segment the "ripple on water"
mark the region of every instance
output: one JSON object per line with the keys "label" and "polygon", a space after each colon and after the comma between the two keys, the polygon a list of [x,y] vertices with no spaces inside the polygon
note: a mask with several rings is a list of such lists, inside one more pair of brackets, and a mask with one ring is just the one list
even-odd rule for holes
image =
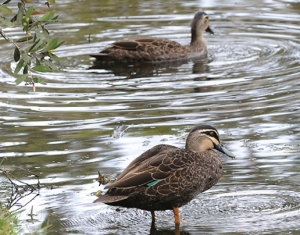
{"label": "ripple on water", "polygon": [[[227,7],[224,2],[213,11],[215,2],[205,1],[215,36],[205,35],[209,52],[209,59],[203,63],[192,62],[176,63],[172,65],[98,69],[92,66],[92,62],[86,54],[98,52],[113,41],[137,35],[165,36],[185,44],[189,41],[189,21],[192,15],[165,11],[161,7],[162,15],[146,13],[141,16],[120,17],[116,16],[98,18],[99,25],[93,18],[93,23],[62,23],[57,33],[62,33],[66,44],[56,51],[63,59],[60,72],[40,76],[45,78],[47,85],[37,85],[37,92],[32,94],[30,87],[14,86],[11,72],[15,67],[9,48],[2,47],[0,62],[1,87],[0,106],[3,110],[1,121],[2,150],[0,157],[14,158],[28,166],[35,167],[40,161],[45,168],[43,184],[58,184],[61,188],[46,195],[40,194],[40,208],[50,214],[55,211],[56,215],[54,227],[63,230],[61,234],[116,234],[149,233],[151,218],[149,213],[133,209],[117,209],[103,205],[93,205],[89,208],[82,204],[82,195],[76,199],[66,188],[78,188],[83,194],[90,191],[91,174],[104,171],[116,175],[128,162],[141,153],[137,149],[144,145],[161,143],[161,139],[166,137],[170,143],[180,146],[189,126],[202,122],[216,124],[225,131],[225,140],[234,139],[230,147],[240,154],[236,160],[227,164],[225,178],[215,187],[199,196],[181,209],[183,232],[194,234],[228,234],[236,231],[257,234],[268,234],[280,231],[299,230],[300,196],[295,186],[299,186],[299,106],[300,65],[299,14],[289,8],[289,4],[276,1],[266,3],[258,2]],[[173,218],[171,212],[157,212],[157,230],[173,231]],[[181,1],[180,5],[199,8],[199,1],[193,3]],[[90,32],[93,43],[84,41]],[[129,130],[115,128],[120,125],[130,126]],[[181,132],[180,139],[171,134]],[[9,35],[18,35],[13,28]],[[108,138],[114,131],[116,139]],[[45,209],[45,200],[50,209]],[[93,199],[87,198],[90,205]],[[71,37],[77,41],[70,42]]]}
{"label": "ripple on water", "polygon": [[[236,186],[234,192],[228,192],[223,188],[224,192],[213,190],[202,194],[188,204],[180,209],[182,223],[181,230],[192,234],[195,232],[205,232],[205,234],[226,234],[234,231],[238,232],[255,233],[261,234],[279,231],[286,231],[289,229],[299,229],[300,209],[300,192],[286,190],[282,187],[274,187],[266,186],[264,190],[259,186],[254,189],[249,189],[245,186]],[[80,231],[84,231],[87,226],[91,229],[86,234],[92,234],[97,230],[98,234],[119,233],[130,234],[145,233],[149,233],[151,221],[151,217],[150,213],[141,210],[111,207],[101,204],[96,205],[97,210],[77,216],[72,216],[66,220],[60,221],[68,232]],[[156,212],[156,226],[157,230],[174,231],[173,213],[170,211],[163,211],[161,212]]]}
{"label": "ripple on water", "polygon": [[265,190],[260,189],[262,186],[257,186],[257,190],[253,187],[239,191],[239,186],[235,187],[236,191],[229,193],[221,193],[213,196],[208,200],[204,200],[200,197],[192,203],[200,204],[197,206],[204,215],[195,210],[199,218],[206,224],[205,222],[210,223],[210,227],[214,227],[215,231],[219,233],[237,231],[241,228],[246,232],[257,232],[274,231],[299,228],[298,220],[299,222],[300,202],[300,193],[283,189],[279,187],[271,187],[266,185]]}

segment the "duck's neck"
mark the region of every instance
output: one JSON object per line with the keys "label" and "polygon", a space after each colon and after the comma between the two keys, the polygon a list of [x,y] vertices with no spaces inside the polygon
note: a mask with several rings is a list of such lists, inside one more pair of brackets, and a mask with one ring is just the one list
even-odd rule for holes
{"label": "duck's neck", "polygon": [[197,30],[193,28],[191,30],[191,39],[190,46],[195,47],[201,47],[205,44],[204,41],[202,33]]}

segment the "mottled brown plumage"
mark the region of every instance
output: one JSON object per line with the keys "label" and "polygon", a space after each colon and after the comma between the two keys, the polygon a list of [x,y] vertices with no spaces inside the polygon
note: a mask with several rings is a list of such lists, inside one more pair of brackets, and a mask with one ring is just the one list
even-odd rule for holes
{"label": "mottled brown plumage", "polygon": [[182,45],[177,42],[168,39],[151,37],[138,37],[127,40],[118,41],[112,44],[112,47],[108,47],[99,53],[89,55],[96,58],[97,62],[109,63],[118,62],[126,63],[135,62],[150,62],[169,61],[186,59],[199,58],[207,55],[207,50],[205,42],[203,38],[203,32],[206,31],[212,34],[214,32],[210,29],[208,15],[204,12],[201,11],[196,13],[191,24],[191,40],[190,45]]}
{"label": "mottled brown plumage", "polygon": [[175,222],[179,224],[179,219],[178,208],[186,204],[198,194],[207,190],[217,183],[221,176],[222,168],[222,164],[218,154],[213,148],[233,158],[235,156],[220,144],[218,133],[216,129],[208,125],[202,125],[194,128],[187,137],[185,149],[169,145],[158,145],[148,150],[129,164],[129,165],[119,176],[116,181],[107,186],[108,190],[106,194],[98,198],[95,202],[101,202],[109,205],[143,209],[152,212],[152,217],[154,221],[154,211],[163,210],[174,210]]}

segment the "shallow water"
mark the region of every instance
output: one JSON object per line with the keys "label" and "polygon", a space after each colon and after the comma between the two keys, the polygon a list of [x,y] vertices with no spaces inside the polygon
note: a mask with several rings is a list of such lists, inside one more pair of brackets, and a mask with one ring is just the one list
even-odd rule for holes
{"label": "shallow water", "polygon": [[[89,0],[79,2],[59,1],[55,6],[60,16],[61,23],[49,27],[66,42],[56,53],[63,58],[60,72],[43,75],[47,85],[38,85],[35,94],[30,86],[14,85],[12,49],[1,39],[0,88],[0,135],[1,158],[7,157],[0,167],[8,167],[13,164],[30,170],[39,175],[42,186],[39,196],[26,206],[26,211],[20,217],[24,231],[31,232],[47,220],[53,225],[48,234],[149,234],[151,221],[149,213],[134,209],[116,208],[92,203],[96,197],[92,194],[101,188],[96,180],[99,171],[114,178],[136,157],[152,146],[163,143],[184,147],[185,136],[193,126],[202,123],[211,124],[219,130],[223,143],[238,157],[234,160],[223,157],[224,169],[223,176],[219,183],[180,209],[182,219],[181,234],[300,234],[300,180],[299,173],[300,127],[299,97],[300,45],[300,3],[289,1],[240,1],[236,3],[217,1],[108,1],[101,3]],[[189,43],[189,22],[199,7],[208,12],[214,35],[205,34],[209,52],[208,61],[184,62],[152,67],[96,69],[92,67],[94,62],[86,54],[97,52],[113,41],[137,35],[163,36],[185,44]],[[174,234],[172,212],[157,212],[157,234]],[[17,170],[11,168],[12,174],[29,183],[36,182]],[[28,213],[33,205],[36,222],[28,222]],[[11,35],[18,35],[18,29],[12,29],[7,31]]]}

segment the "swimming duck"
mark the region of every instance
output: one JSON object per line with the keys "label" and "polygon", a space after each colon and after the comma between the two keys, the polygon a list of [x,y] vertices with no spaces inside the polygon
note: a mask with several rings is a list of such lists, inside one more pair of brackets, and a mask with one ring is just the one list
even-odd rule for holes
{"label": "swimming duck", "polygon": [[192,129],[187,138],[185,148],[179,148],[174,146],[162,144],[153,147],[145,152],[130,163],[114,182],[106,186],[108,191],[93,202],[100,202],[114,206],[120,206],[130,208],[137,208],[151,212],[153,223],[155,220],[155,211],[166,210],[173,210],[176,225],[180,225],[179,207],[183,206],[193,199],[196,195],[207,190],[217,183],[221,176],[222,168],[222,163],[216,150],[232,158],[235,158],[234,154],[227,150],[220,142],[218,131],[213,127],[209,125],[201,125]]}
{"label": "swimming duck", "polygon": [[208,15],[204,12],[200,11],[195,14],[191,24],[191,40],[190,45],[182,45],[177,42],[168,39],[151,37],[138,37],[127,40],[123,40],[115,42],[109,47],[96,54],[90,54],[90,56],[95,57],[98,62],[108,63],[117,62],[127,63],[134,62],[154,62],[179,60],[197,58],[203,57],[207,55],[207,48],[203,36],[204,31],[214,34],[213,33],[209,26],[209,20]]}

